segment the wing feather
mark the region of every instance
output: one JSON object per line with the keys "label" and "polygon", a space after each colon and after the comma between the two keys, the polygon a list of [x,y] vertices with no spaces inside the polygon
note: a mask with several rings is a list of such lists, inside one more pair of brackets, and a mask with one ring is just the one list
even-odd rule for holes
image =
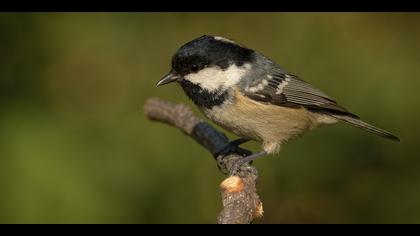
{"label": "wing feather", "polygon": [[253,75],[252,82],[245,87],[243,92],[247,96],[258,101],[271,103],[276,105],[292,107],[304,107],[308,109],[321,112],[326,111],[338,114],[343,114],[358,118],[357,116],[351,113],[346,109],[338,104],[331,98],[323,92],[296,76],[285,72],[278,68],[274,68],[271,70],[266,70]]}

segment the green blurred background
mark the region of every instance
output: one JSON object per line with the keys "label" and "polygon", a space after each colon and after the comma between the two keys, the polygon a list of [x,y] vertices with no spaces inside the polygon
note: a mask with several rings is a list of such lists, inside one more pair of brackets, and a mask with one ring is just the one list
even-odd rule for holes
{"label": "green blurred background", "polygon": [[[181,44],[204,34],[221,35],[238,41],[265,54],[293,73],[318,87],[365,120],[398,134],[403,142],[395,143],[343,124],[317,129],[283,148],[280,154],[259,159],[255,163],[260,172],[258,189],[264,204],[265,216],[256,223],[420,223],[420,172],[419,141],[420,95],[420,13],[366,13],[54,13],[22,14],[0,13],[0,223],[214,223],[221,206],[218,186],[223,177],[208,152],[174,128],[147,120],[142,111],[143,102],[150,97],[159,97],[173,101],[192,104],[177,85],[155,88],[156,81],[170,69],[170,57]],[[257,143],[243,145],[255,152],[260,148]]]}

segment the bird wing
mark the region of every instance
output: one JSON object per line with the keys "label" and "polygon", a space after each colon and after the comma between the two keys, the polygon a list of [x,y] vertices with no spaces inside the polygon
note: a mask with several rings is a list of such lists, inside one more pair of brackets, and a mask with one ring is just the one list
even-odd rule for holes
{"label": "bird wing", "polygon": [[310,110],[318,112],[347,115],[355,118],[359,118],[340,105],[339,105],[331,98],[323,92],[296,76],[285,72],[279,67],[272,65],[266,66],[264,70],[261,70],[250,74],[251,78],[249,79],[247,84],[243,85],[241,89],[245,96],[257,101],[281,106],[294,107],[304,107]]}
{"label": "bird wing", "polygon": [[279,66],[262,56],[257,62],[259,70],[254,69],[242,83],[240,87],[244,95],[256,101],[282,106],[295,107],[305,107],[306,109],[328,115],[354,126],[392,140],[399,141],[397,136],[387,131],[374,126],[363,121],[357,116],[351,113],[343,107],[337,104],[334,100],[324,93],[296,76],[286,72]]}

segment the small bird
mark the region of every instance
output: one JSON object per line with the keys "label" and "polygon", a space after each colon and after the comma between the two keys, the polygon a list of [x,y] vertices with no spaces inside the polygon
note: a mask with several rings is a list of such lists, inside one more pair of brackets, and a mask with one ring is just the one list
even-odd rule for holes
{"label": "small bird", "polygon": [[231,142],[236,146],[247,141],[252,140],[262,143],[262,151],[247,156],[242,159],[242,163],[249,162],[258,157],[279,152],[282,145],[302,135],[308,131],[320,125],[332,124],[342,121],[354,126],[392,140],[399,141],[397,136],[367,123],[335,102],[332,98],[295,75],[289,73],[276,63],[258,52],[241,45],[232,40],[218,36],[204,35],[189,42],[180,47],[172,57],[172,70],[155,85],[159,86],[174,82],[179,83],[188,97],[198,106],[205,116],[217,124],[242,138],[237,141]]}

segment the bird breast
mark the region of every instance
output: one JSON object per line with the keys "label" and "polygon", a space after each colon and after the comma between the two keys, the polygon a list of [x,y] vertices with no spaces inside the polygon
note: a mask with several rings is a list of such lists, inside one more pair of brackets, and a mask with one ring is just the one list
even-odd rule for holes
{"label": "bird breast", "polygon": [[285,107],[254,101],[241,94],[238,90],[234,90],[234,99],[226,100],[223,104],[207,109],[202,110],[206,116],[217,124],[241,137],[247,138],[253,140],[263,143],[263,148],[266,152],[271,153],[277,152],[281,144],[288,142],[290,140],[303,134],[317,125],[319,117],[315,114],[303,108],[295,108]]}

